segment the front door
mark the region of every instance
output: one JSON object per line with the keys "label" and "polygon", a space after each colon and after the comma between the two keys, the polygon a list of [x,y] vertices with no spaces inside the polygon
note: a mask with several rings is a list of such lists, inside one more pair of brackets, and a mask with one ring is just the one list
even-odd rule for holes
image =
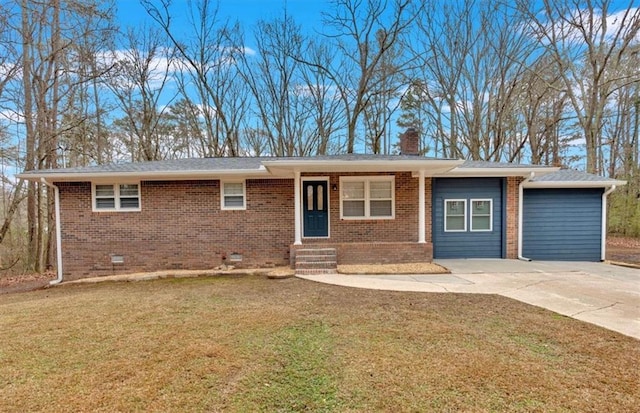
{"label": "front door", "polygon": [[328,181],[313,181],[303,181],[302,189],[303,189],[302,197],[303,207],[303,219],[304,237],[328,237]]}

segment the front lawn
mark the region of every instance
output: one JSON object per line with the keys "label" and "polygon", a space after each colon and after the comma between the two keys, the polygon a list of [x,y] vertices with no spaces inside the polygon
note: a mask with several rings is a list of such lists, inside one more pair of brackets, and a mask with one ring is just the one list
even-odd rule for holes
{"label": "front lawn", "polygon": [[640,404],[640,379],[637,362],[640,358],[640,341],[499,296],[381,292],[330,286],[297,279],[272,280],[252,275],[124,283],[66,286],[27,293],[0,295],[0,411],[227,411],[236,412],[338,411],[634,411]]}

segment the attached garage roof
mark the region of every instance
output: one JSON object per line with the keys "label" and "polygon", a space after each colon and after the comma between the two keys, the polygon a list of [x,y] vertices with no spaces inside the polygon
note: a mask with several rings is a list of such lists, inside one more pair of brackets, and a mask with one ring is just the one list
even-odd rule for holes
{"label": "attached garage roof", "polygon": [[579,171],[564,169],[540,176],[536,176],[528,182],[523,185],[527,188],[555,188],[592,188],[617,186],[626,184],[626,181],[603,177],[597,175]]}
{"label": "attached garage roof", "polygon": [[560,169],[555,167],[536,165],[482,161],[467,160],[459,166],[445,173],[437,176],[444,177],[496,177],[515,176],[528,177],[533,170],[538,175],[550,174]]}

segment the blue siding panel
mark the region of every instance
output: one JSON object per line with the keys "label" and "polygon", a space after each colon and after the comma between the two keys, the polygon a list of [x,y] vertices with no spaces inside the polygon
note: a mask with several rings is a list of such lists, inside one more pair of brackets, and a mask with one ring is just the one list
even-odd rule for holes
{"label": "blue siding panel", "polygon": [[[504,236],[503,227],[503,178],[437,178],[433,180],[432,229],[432,235],[434,247],[434,258],[503,258],[503,243]],[[444,199],[466,199],[468,211],[470,199],[493,199],[493,230],[489,232],[476,232],[470,231],[470,217],[467,211],[467,232],[444,232]]]}
{"label": "blue siding panel", "polygon": [[601,197],[604,189],[528,189],[524,190],[523,213],[523,255],[528,258],[542,260],[589,261],[601,261],[601,228],[602,210]]}

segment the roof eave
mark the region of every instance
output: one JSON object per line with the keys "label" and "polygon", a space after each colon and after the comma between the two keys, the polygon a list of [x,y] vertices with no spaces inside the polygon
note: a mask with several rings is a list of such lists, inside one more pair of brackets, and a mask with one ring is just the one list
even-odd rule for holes
{"label": "roof eave", "polygon": [[114,181],[125,180],[180,180],[203,179],[217,179],[221,177],[252,177],[252,176],[264,178],[269,173],[263,168],[258,169],[211,170],[183,171],[155,171],[143,172],[137,171],[115,172],[80,172],[64,173],[60,172],[42,173],[22,173],[17,175],[18,178],[34,181],[38,181],[43,178],[53,182],[95,181],[108,180]]}
{"label": "roof eave", "polygon": [[338,172],[402,172],[426,170],[432,174],[445,172],[462,164],[465,161],[459,160],[436,160],[430,159],[402,160],[390,160],[385,160],[285,160],[263,161],[263,166],[270,172],[275,175],[289,175],[294,171],[315,173]]}

